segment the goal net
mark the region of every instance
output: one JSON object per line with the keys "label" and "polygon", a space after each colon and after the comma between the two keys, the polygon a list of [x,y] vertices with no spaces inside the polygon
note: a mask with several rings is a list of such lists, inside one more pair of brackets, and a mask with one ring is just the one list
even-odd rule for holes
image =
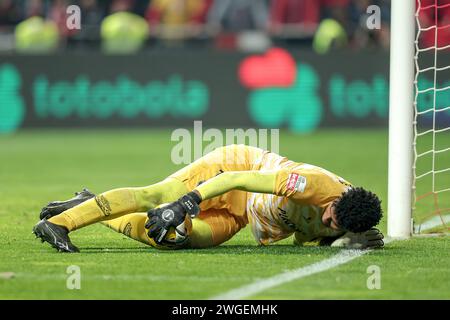
{"label": "goal net", "polygon": [[414,131],[414,144],[413,187],[414,198],[413,211],[414,233],[433,232],[449,232],[450,228],[450,2],[446,0],[417,0],[416,5],[416,19],[415,60]]}

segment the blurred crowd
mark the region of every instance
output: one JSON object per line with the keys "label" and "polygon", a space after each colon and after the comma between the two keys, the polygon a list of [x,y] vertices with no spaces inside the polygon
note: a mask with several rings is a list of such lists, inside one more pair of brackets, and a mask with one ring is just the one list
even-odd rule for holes
{"label": "blurred crowd", "polygon": [[[29,43],[31,36],[25,25],[17,35],[18,26],[28,19],[40,17],[41,21],[35,20],[27,26],[37,28],[38,22],[45,23],[51,22],[52,27],[56,29],[58,36],[58,47],[96,47],[103,39],[117,37],[120,33],[141,39],[145,46],[184,46],[207,45],[226,49],[245,48],[251,49],[286,42],[293,44],[314,46],[316,50],[325,51],[333,46],[350,47],[355,49],[368,48],[389,48],[390,0],[149,0],[80,0],[76,1],[62,0],[0,0],[0,43],[6,44],[9,36],[16,32],[16,37],[22,36],[21,43]],[[81,10],[81,30],[70,30],[67,26],[67,6],[77,4]],[[380,8],[381,28],[372,30],[368,29],[366,23],[368,16],[367,7],[375,4]],[[50,35],[51,31],[46,29]]]}

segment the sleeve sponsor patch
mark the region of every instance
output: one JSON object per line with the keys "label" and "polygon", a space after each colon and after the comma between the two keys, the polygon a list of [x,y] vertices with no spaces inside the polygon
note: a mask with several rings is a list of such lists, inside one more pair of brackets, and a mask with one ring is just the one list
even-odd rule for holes
{"label": "sleeve sponsor patch", "polygon": [[307,182],[306,177],[300,176],[301,175],[295,173],[291,173],[288,178],[287,184],[287,188],[288,190],[292,190],[300,192],[304,192],[306,185]]}

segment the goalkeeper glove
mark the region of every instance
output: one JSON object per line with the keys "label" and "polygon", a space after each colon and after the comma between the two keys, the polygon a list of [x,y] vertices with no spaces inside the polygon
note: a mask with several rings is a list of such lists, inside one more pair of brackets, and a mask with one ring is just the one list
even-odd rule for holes
{"label": "goalkeeper glove", "polygon": [[198,215],[200,211],[199,204],[201,202],[201,198],[196,192],[190,192],[176,201],[159,208],[152,209],[148,211],[148,220],[145,226],[148,231],[148,236],[153,239],[154,239],[157,244],[161,244],[165,236],[171,227],[175,228],[184,223],[186,214],[189,214],[193,218]]}
{"label": "goalkeeper glove", "polygon": [[335,240],[331,245],[333,247],[342,247],[350,249],[361,249],[383,247],[384,245],[383,238],[384,238],[383,234],[376,228],[373,228],[365,232],[357,233],[347,232],[342,236]]}

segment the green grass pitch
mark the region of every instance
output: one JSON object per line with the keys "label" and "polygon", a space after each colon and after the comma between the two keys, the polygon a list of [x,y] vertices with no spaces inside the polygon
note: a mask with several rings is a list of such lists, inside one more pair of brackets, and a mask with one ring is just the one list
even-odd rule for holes
{"label": "green grass pitch", "polygon": [[[179,168],[170,162],[170,151],[176,142],[170,142],[170,130],[153,131],[147,130],[88,131],[51,130],[47,131],[24,131],[0,138],[0,299],[205,299],[270,276],[311,264],[332,256],[341,250],[333,248],[294,247],[291,238],[269,247],[258,247],[247,228],[219,248],[200,250],[185,250],[174,252],[159,251],[143,245],[100,225],[94,225],[72,233],[72,240],[81,250],[81,254],[61,254],[36,240],[30,230],[37,221],[40,208],[51,200],[68,198],[84,186],[97,193],[118,187],[147,185],[158,181]],[[249,297],[253,299],[419,299],[450,299],[450,239],[446,235],[439,237],[424,237],[390,243],[383,249],[373,251],[348,263],[327,271],[280,285]],[[295,135],[283,132],[280,136],[280,153],[294,160],[315,164],[335,172],[357,185],[362,185],[376,192],[383,200],[384,211],[387,203],[387,133],[383,130],[326,130],[307,135]],[[71,265],[79,266],[81,271],[81,290],[70,290],[66,288],[67,268]],[[366,285],[368,276],[367,268],[372,265],[380,266],[381,273],[381,290],[369,290]],[[450,207],[450,196],[442,194],[440,205]],[[450,161],[448,154],[439,161],[448,165]],[[386,232],[386,216],[380,226]],[[449,136],[444,143],[450,144]],[[15,273],[9,278],[6,273]]]}

